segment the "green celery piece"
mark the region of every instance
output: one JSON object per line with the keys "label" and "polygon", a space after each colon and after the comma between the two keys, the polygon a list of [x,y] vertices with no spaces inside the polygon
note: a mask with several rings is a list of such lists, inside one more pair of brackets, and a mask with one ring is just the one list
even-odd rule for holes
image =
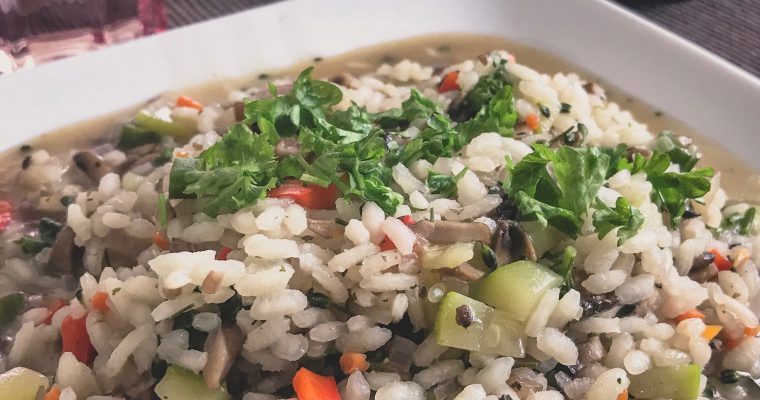
{"label": "green celery piece", "polygon": [[471,285],[470,294],[476,299],[505,312],[511,318],[521,321],[526,321],[534,310],[543,294],[549,289],[559,287],[564,280],[559,275],[542,265],[528,261],[518,261],[507,265],[499,267]]}
{"label": "green celery piece", "polygon": [[213,389],[208,388],[201,375],[196,374],[188,370],[173,365],[168,367],[165,375],[157,385],[154,390],[161,400],[185,400],[189,399],[198,400],[230,400],[231,396],[222,387]]}
{"label": "green celery piece", "polygon": [[669,398],[675,400],[694,400],[698,398],[700,394],[700,382],[701,368],[694,364],[685,364],[685,365],[661,367],[654,367],[638,375],[634,375],[630,376],[631,382],[628,389],[630,395],[637,399]]}

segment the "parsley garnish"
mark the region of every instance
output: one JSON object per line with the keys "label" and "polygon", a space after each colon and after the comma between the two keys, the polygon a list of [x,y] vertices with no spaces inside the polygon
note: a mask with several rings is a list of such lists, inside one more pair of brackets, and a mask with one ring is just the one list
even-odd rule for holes
{"label": "parsley garnish", "polygon": [[234,124],[222,140],[201,153],[198,158],[176,159],[172,165],[169,192],[171,198],[195,197],[206,200],[204,212],[213,218],[223,212],[234,212],[265,197],[267,190],[275,187],[275,163],[273,147],[264,134],[253,134],[250,128],[242,124]]}
{"label": "parsley garnish", "polygon": [[625,198],[619,197],[614,208],[611,208],[598,199],[595,204],[595,211],[592,218],[594,227],[598,233],[599,240],[601,239],[614,228],[619,228],[617,232],[618,240],[618,245],[635,235],[643,224],[644,219],[640,212],[635,208],[631,207]]}
{"label": "parsley garnish", "polygon": [[433,171],[429,171],[426,183],[433,194],[440,194],[446,197],[452,197],[457,195],[457,183],[464,175],[468,169],[464,168],[461,172],[453,176],[437,173]]}
{"label": "parsley garnish", "polygon": [[16,244],[20,245],[22,250],[25,254],[32,255],[37,254],[47,247],[51,247],[55,241],[57,235],[62,228],[62,224],[47,217],[40,219],[39,224],[38,235],[37,237],[25,236],[15,241]]}
{"label": "parsley garnish", "polygon": [[720,226],[716,229],[716,233],[720,234],[727,231],[733,232],[742,235],[749,235],[753,233],[753,222],[754,222],[757,210],[755,207],[749,207],[744,213],[734,212],[722,221]]}

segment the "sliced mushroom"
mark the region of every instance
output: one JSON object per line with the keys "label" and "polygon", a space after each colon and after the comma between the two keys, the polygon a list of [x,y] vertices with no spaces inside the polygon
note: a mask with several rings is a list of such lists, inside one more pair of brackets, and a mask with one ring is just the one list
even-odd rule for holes
{"label": "sliced mushroom", "polygon": [[73,230],[70,226],[65,226],[58,234],[52,246],[49,259],[46,270],[47,273],[53,276],[60,276],[68,274],[74,274],[77,278],[85,272],[82,259],[82,249],[76,246],[74,242],[75,234]]}
{"label": "sliced mushroom", "polygon": [[333,238],[342,234],[342,227],[337,224],[334,220],[327,220],[307,218],[307,228],[314,233],[324,238],[328,239]]}
{"label": "sliced mushroom", "polygon": [[464,263],[459,266],[455,268],[443,268],[438,270],[442,275],[446,275],[455,277],[464,281],[474,281],[480,279],[485,273],[485,272],[473,266],[468,263]]}
{"label": "sliced mushroom", "polygon": [[108,263],[113,266],[134,266],[140,253],[150,246],[152,243],[151,239],[145,238],[138,238],[130,236],[122,229],[113,229],[108,232],[104,238],[104,245]]}
{"label": "sliced mushroom", "polygon": [[537,255],[531,239],[519,223],[509,220],[502,220],[497,222],[497,228],[491,240],[491,247],[495,254],[498,266],[510,263],[514,261],[526,259],[535,262],[537,259]]}
{"label": "sliced mushroom", "polygon": [[588,94],[595,95],[604,100],[606,99],[605,93],[603,88],[596,83],[594,82],[588,82],[581,86],[583,87],[583,88]]}
{"label": "sliced mushroom", "polygon": [[280,138],[275,147],[274,151],[276,158],[283,158],[288,156],[297,155],[299,152],[299,143],[297,139],[298,138],[287,137],[283,138]]}
{"label": "sliced mushroom", "polygon": [[76,166],[80,169],[90,178],[95,181],[100,181],[101,178],[113,170],[101,157],[100,157],[89,151],[82,151],[84,152],[79,152],[74,155],[73,160]]}
{"label": "sliced mushroom", "polygon": [[234,111],[235,121],[240,122],[244,120],[245,119],[244,108],[244,103],[241,101],[236,101],[233,105]]}
{"label": "sliced mushroom", "polygon": [[237,326],[223,326],[218,328],[209,335],[204,345],[204,349],[208,354],[208,358],[202,373],[204,381],[209,388],[218,388],[226,376],[230,369],[242,346],[243,340],[243,334]]}
{"label": "sliced mushroom", "polygon": [[197,244],[188,242],[177,238],[172,238],[169,243],[169,251],[173,253],[178,252],[195,252],[201,250],[201,247]]}
{"label": "sliced mushroom", "polygon": [[477,241],[487,243],[491,241],[491,233],[489,227],[483,223],[475,222],[466,222],[444,221],[431,222],[427,220],[421,220],[414,224],[412,230],[419,236],[425,239],[432,244],[453,244],[459,242],[470,242]]}

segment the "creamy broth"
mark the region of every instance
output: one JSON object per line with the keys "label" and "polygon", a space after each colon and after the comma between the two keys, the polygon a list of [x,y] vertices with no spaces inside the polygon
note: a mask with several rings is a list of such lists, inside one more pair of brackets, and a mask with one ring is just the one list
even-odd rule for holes
{"label": "creamy broth", "polygon": [[[346,72],[357,75],[371,71],[381,64],[410,59],[425,65],[443,66],[462,61],[496,49],[505,49],[514,54],[519,62],[544,73],[575,72],[592,80],[594,75],[582,68],[547,52],[496,37],[451,33],[429,35],[360,49],[342,55],[323,59],[319,57],[299,63],[285,70],[271,71],[260,71],[243,78],[215,81],[180,91],[205,103],[225,103],[229,92],[242,87],[263,86],[267,81],[281,77],[293,77],[304,68],[310,65],[315,66],[314,77],[327,78]],[[753,168],[734,157],[711,138],[709,132],[701,132],[670,116],[663,110],[659,110],[616,89],[614,82],[598,81],[607,91],[608,98],[620,104],[621,108],[630,110],[638,121],[646,123],[654,134],[667,129],[693,138],[703,154],[701,165],[710,166],[722,174],[722,186],[732,200],[760,203],[760,176]],[[43,148],[53,153],[113,140],[117,136],[120,125],[129,120],[142,104],[123,111],[68,127],[40,136],[29,144],[35,148]],[[4,165],[19,166],[26,154],[15,149],[4,154],[0,158]],[[0,192],[13,190],[11,183],[18,169],[14,167],[0,178]]]}

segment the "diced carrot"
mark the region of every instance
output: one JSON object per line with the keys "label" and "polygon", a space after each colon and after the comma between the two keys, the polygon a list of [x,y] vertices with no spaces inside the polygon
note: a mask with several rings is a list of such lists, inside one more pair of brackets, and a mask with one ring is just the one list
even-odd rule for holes
{"label": "diced carrot", "polygon": [[93,308],[103,314],[107,313],[109,310],[108,304],[107,306],[108,295],[106,292],[98,291],[93,296],[91,302]]}
{"label": "diced carrot", "polygon": [[293,378],[292,383],[293,388],[296,393],[298,400],[340,400],[340,397],[335,379],[334,377],[321,376],[303,367],[298,370]]}
{"label": "diced carrot", "polygon": [[174,154],[176,158],[188,158],[190,154],[184,151],[179,151]]}
{"label": "diced carrot", "polygon": [[219,250],[217,251],[216,256],[216,260],[227,260],[227,257],[232,250],[232,249],[226,246],[224,246]]}
{"label": "diced carrot", "polygon": [[722,326],[718,325],[706,325],[705,328],[701,334],[702,338],[709,342],[710,341],[717,336],[720,331],[722,330]]}
{"label": "diced carrot", "polygon": [[42,400],[59,400],[61,394],[61,390],[58,386],[54,385],[53,385],[45,395]]}
{"label": "diced carrot", "polygon": [[68,303],[62,299],[58,298],[52,298],[49,302],[48,306],[47,306],[49,314],[43,322],[43,323],[47,325],[51,325],[53,317],[55,313],[66,305]]}
{"label": "diced carrot", "polygon": [[348,375],[356,371],[364,372],[368,370],[370,366],[369,362],[367,362],[365,354],[356,352],[347,352],[342,354],[339,361],[340,363],[341,369],[344,373]]}
{"label": "diced carrot", "polygon": [[385,236],[382,240],[379,245],[381,251],[384,251],[393,250],[397,248],[394,242],[387,236]]}
{"label": "diced carrot", "polygon": [[86,316],[76,319],[69,315],[63,320],[61,328],[62,348],[64,353],[70,352],[81,362],[91,366],[96,355],[96,351],[92,345],[89,335],[86,328]]}
{"label": "diced carrot", "polygon": [[741,341],[741,339],[736,339],[732,338],[725,336],[727,337],[722,337],[721,339],[725,348],[729,350],[730,350],[736,347]]}
{"label": "diced carrot", "polygon": [[525,121],[527,125],[531,130],[535,130],[539,128],[540,126],[540,121],[538,115],[534,113],[528,113]]}
{"label": "diced carrot", "polygon": [[720,253],[717,249],[713,248],[707,251],[715,256],[714,265],[720,270],[730,270],[734,264],[722,255]]}
{"label": "diced carrot", "polygon": [[694,318],[698,318],[704,320],[705,317],[703,313],[702,313],[696,309],[690,309],[679,315],[674,318],[675,322],[680,322],[684,320]]}
{"label": "diced carrot", "polygon": [[158,231],[153,235],[152,242],[161,250],[168,250],[169,248],[169,244],[168,240],[162,232]]}
{"label": "diced carrot", "polygon": [[5,200],[0,200],[0,232],[4,231],[9,226],[13,219],[13,208],[11,203]]}
{"label": "diced carrot", "polygon": [[456,90],[460,90],[460,87],[457,81],[459,73],[458,71],[452,71],[445,75],[441,81],[438,87],[438,93],[444,93],[450,91]]}
{"label": "diced carrot", "polygon": [[179,107],[186,107],[195,109],[199,111],[202,111],[204,106],[199,102],[189,97],[185,96],[179,96],[176,101],[176,106]]}
{"label": "diced carrot", "polygon": [[410,215],[405,215],[398,218],[398,219],[402,221],[405,225],[410,226],[414,224],[415,222]]}
{"label": "diced carrot", "polygon": [[629,390],[625,389],[621,392],[620,392],[616,398],[616,400],[628,400],[628,391]]}
{"label": "diced carrot", "polygon": [[268,197],[277,198],[291,198],[298,204],[309,209],[318,209],[335,210],[335,201],[338,199],[338,188],[334,183],[325,188],[315,184],[303,184],[299,182],[287,182],[269,191]]}
{"label": "diced carrot", "polygon": [[760,326],[757,326],[753,327],[745,327],[743,331],[744,335],[750,337],[756,337],[760,331]]}

